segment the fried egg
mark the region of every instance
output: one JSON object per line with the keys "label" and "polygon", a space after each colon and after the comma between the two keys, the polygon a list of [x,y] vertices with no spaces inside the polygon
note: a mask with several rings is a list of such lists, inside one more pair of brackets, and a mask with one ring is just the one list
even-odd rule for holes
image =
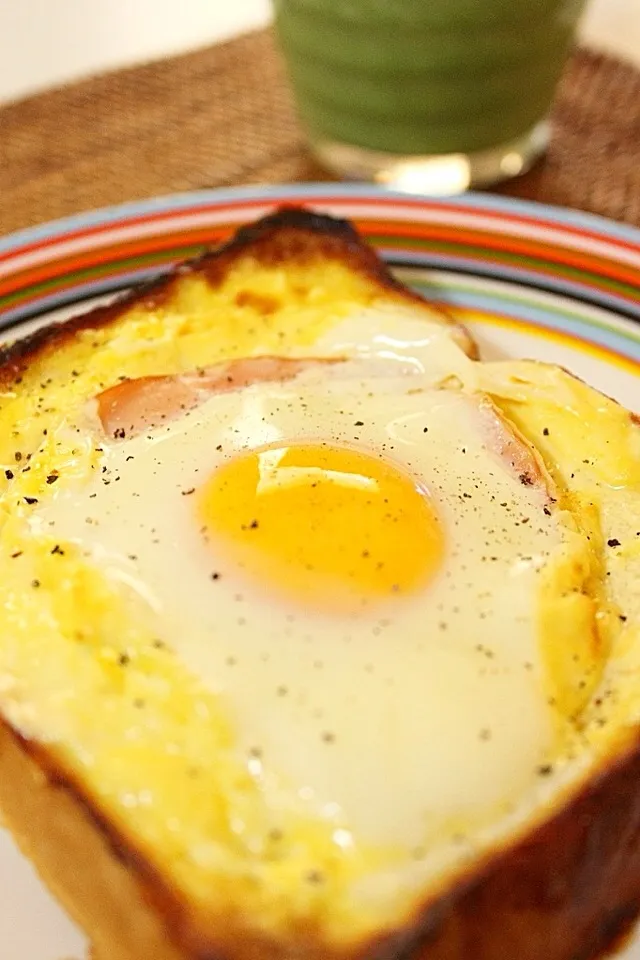
{"label": "fried egg", "polygon": [[422,375],[368,375],[366,363],[309,367],[285,382],[263,381],[213,395],[163,424],[150,425],[131,437],[116,426],[114,438],[103,438],[100,471],[90,482],[67,487],[34,515],[32,524],[57,541],[79,545],[85,559],[137,596],[153,614],[155,632],[224,705],[238,738],[238,749],[276,808],[278,795],[335,824],[344,839],[415,849],[452,823],[479,822],[507,809],[532,779],[554,744],[554,717],[546,696],[545,666],[538,634],[543,573],[564,542],[549,482],[529,448],[517,437],[485,395],[435,387]]}

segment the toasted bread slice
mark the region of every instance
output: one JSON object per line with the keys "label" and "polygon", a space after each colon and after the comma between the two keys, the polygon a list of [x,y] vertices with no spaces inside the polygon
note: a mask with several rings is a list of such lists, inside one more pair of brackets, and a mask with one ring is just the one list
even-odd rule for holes
{"label": "toasted bread slice", "polygon": [[[117,615],[118,597],[81,568],[57,540],[35,553],[24,530],[44,490],[69,474],[71,481],[98,469],[100,450],[81,445],[66,414],[102,397],[103,422],[111,423],[112,399],[135,378],[153,378],[192,389],[194,376],[213,384],[235,359],[286,358],[296,371],[312,358],[336,361],[349,322],[374,323],[381,314],[424,325],[424,340],[449,341],[460,355],[455,376],[494,397],[517,428],[510,438],[552,475],[569,514],[574,505],[567,464],[587,463],[588,428],[575,438],[570,401],[594,427],[605,406],[561,378],[529,367],[475,371],[473,342],[466,331],[396,282],[347,224],[289,209],[240,232],[230,244],[117,302],[13,344],[1,357],[0,462],[3,466],[0,603],[0,807],[21,848],[94,944],[96,960],[251,960],[301,957],[343,960],[413,957],[425,960],[541,960],[592,960],[629,921],[640,903],[640,750],[633,705],[625,702],[611,715],[596,704],[589,722],[597,732],[580,768],[540,769],[541,792],[534,815],[508,829],[487,849],[461,846],[454,872],[443,870],[442,882],[378,917],[342,915],[339,871],[333,896],[325,896],[320,871],[302,873],[308,848],[324,857],[323,836],[304,822],[283,857],[279,831],[273,828],[257,853],[251,845],[266,832],[262,821],[252,834],[250,789],[227,757],[228,731],[196,681],[151,634],[137,633]],[[603,477],[584,470],[581,511],[618,468],[629,517],[636,508],[634,474],[640,462],[637,425],[613,404],[606,412],[626,457],[603,460]],[[589,579],[598,569],[581,556],[565,573],[568,587],[593,613],[603,601]],[[246,864],[235,852],[237,820],[250,834]],[[234,851],[231,870],[217,871],[219,849]],[[393,877],[372,902],[396,899]],[[539,410],[562,426],[557,439],[540,420]],[[561,718],[584,738],[592,734],[573,717]],[[600,665],[612,651],[597,649],[592,660]],[[600,530],[596,516],[584,538]],[[533,414],[527,409],[528,395],[536,395]],[[340,868],[349,877],[349,856]],[[631,661],[620,662],[621,677]]]}

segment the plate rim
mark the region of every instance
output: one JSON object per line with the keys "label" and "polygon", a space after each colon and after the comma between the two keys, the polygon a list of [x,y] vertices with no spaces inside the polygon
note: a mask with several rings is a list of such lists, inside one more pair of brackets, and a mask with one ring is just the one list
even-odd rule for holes
{"label": "plate rim", "polygon": [[34,242],[63,237],[75,232],[148,214],[190,209],[198,203],[215,206],[242,201],[257,200],[273,201],[282,196],[309,198],[326,196],[357,200],[390,200],[409,206],[493,211],[508,216],[509,212],[535,224],[545,222],[561,228],[573,227],[613,240],[637,246],[640,254],[640,228],[593,213],[556,205],[495,194],[471,191],[450,197],[429,197],[395,191],[373,185],[324,182],[292,183],[283,184],[227,187],[169,193],[90,209],[0,235],[0,256],[9,257],[21,248]]}

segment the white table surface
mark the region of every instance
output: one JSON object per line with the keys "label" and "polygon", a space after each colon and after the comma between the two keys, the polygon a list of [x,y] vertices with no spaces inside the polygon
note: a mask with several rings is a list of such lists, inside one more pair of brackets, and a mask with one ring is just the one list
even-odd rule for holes
{"label": "white table surface", "polygon": [[[177,53],[232,36],[241,31],[266,25],[270,16],[270,0],[114,0],[0,0],[0,102],[11,99],[96,72]],[[632,60],[640,67],[640,0],[590,0],[580,35],[590,45]]]}

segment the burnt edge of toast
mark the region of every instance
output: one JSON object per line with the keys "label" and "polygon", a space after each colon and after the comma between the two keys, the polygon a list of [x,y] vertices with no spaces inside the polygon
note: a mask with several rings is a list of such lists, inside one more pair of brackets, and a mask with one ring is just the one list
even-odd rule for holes
{"label": "burnt edge of toast", "polygon": [[321,960],[542,960],[596,960],[627,934],[640,912],[640,745],[637,735],[628,750],[582,787],[572,800],[538,827],[506,849],[488,854],[443,894],[425,899],[402,926],[340,949],[323,941],[319,931],[306,927],[286,943],[259,939],[250,928],[243,930],[234,916],[211,932],[201,923],[193,924],[194,913],[182,897],[126,836],[115,829],[80,784],[43,744],[27,739],[1,719],[3,726],[55,790],[63,791],[102,837],[111,855],[135,875],[142,897],[159,915],[167,931],[167,941],[188,960],[289,960],[293,957]]}
{"label": "burnt edge of toast", "polygon": [[199,274],[215,287],[223,280],[225,273],[234,262],[250,252],[262,264],[274,266],[306,262],[324,257],[341,263],[367,278],[385,291],[411,303],[427,307],[466,336],[468,353],[476,357],[475,344],[461,326],[441,308],[433,306],[419,294],[396,279],[375,251],[367,244],[349,221],[332,217],[301,207],[285,206],[255,222],[242,227],[227,241],[193,259],[178,264],[162,275],[146,283],[138,284],[111,304],[92,308],[67,320],[50,324],[0,349],[0,385],[19,378],[29,364],[49,350],[62,345],[79,331],[107,326],[136,305],[153,309],[161,306],[169,300],[176,284],[187,274]]}

